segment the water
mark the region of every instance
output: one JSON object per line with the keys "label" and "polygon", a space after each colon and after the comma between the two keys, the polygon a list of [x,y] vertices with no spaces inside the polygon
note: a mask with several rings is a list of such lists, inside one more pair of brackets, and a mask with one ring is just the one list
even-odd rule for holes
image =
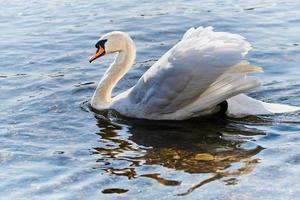
{"label": "water", "polygon": [[132,86],[143,73],[168,49],[175,44],[188,28],[194,26],[214,26],[216,30],[234,32],[247,37],[254,47],[248,57],[251,62],[264,68],[266,73],[259,75],[264,81],[264,86],[250,93],[252,97],[267,101],[300,105],[300,74],[299,70],[300,54],[300,15],[299,8],[300,4],[297,0],[233,1],[222,1],[212,0],[208,2],[174,0],[171,4],[166,1],[98,1],[68,0],[38,1],[2,0],[0,16],[0,90],[1,94],[0,121],[0,199],[265,199],[300,199],[300,122],[298,113],[272,116],[254,117],[239,120],[211,118],[177,122],[155,122],[127,119],[112,112],[95,115],[88,108],[88,103],[98,81],[113,57],[108,56],[92,64],[87,63],[89,56],[95,51],[94,44],[100,35],[112,30],[120,30],[128,32],[136,42],[138,54],[134,67],[118,85],[114,92],[117,93]]}

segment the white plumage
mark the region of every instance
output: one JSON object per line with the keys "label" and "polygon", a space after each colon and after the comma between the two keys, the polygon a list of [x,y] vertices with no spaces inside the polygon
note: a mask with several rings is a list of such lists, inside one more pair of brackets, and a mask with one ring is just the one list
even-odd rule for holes
{"label": "white plumage", "polygon": [[[128,71],[133,63],[135,56],[135,47],[133,42],[127,34],[122,32],[112,32],[102,37],[99,41],[105,41],[103,48],[106,53],[118,52],[115,62],[110,67],[100,82],[92,99],[92,106],[97,109],[114,109],[126,116],[140,118],[162,120],[179,120],[218,112],[220,103],[227,100],[228,104],[228,109],[226,114],[233,117],[241,117],[246,115],[267,114],[296,111],[300,108],[291,106],[276,104],[268,104],[240,94],[260,85],[261,81],[255,77],[247,77],[247,73],[262,71],[260,67],[252,66],[245,60],[245,56],[251,48],[249,43],[242,36],[225,32],[214,32],[212,27],[190,28],[178,43],[161,57],[138,81],[135,86],[111,99],[111,91],[120,78]],[[96,53],[91,59],[91,62],[98,57]]]}

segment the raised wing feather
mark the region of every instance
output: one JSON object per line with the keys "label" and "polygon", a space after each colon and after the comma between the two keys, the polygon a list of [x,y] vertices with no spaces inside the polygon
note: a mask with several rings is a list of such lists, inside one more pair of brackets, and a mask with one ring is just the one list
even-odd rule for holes
{"label": "raised wing feather", "polygon": [[200,27],[196,29],[192,28],[185,33],[181,41],[166,53],[142,76],[138,82],[132,89],[130,95],[131,102],[137,106],[144,115],[159,114],[168,114],[173,113],[195,102],[205,90],[221,76],[226,70],[242,61],[250,48],[250,44],[244,40],[244,38],[238,35],[224,32],[214,32],[211,27],[204,28]]}

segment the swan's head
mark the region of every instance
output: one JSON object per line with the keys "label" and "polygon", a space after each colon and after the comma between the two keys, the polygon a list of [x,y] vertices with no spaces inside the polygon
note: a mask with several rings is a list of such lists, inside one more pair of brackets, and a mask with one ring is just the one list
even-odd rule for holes
{"label": "swan's head", "polygon": [[92,55],[89,60],[90,63],[100,57],[106,54],[117,52],[119,52],[123,50],[127,47],[128,47],[128,44],[133,44],[133,42],[129,35],[123,32],[118,31],[115,31],[108,33],[103,36],[99,39],[95,45],[96,49],[97,49],[95,54]]}

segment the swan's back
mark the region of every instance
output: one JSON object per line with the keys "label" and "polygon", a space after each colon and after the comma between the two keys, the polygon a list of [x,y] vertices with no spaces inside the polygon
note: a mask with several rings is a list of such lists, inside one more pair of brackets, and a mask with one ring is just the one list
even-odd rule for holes
{"label": "swan's back", "polygon": [[225,32],[214,32],[212,27],[203,28],[203,27],[189,29],[178,43],[166,53],[140,78],[138,82],[126,95],[126,103],[120,104],[118,110],[123,110],[130,116],[152,119],[183,119],[203,114],[207,111],[214,109],[216,105],[229,98],[259,85],[260,81],[255,77],[250,78],[246,76],[246,72],[259,71],[259,68],[250,65],[243,59],[250,49],[250,44],[241,36]]}

